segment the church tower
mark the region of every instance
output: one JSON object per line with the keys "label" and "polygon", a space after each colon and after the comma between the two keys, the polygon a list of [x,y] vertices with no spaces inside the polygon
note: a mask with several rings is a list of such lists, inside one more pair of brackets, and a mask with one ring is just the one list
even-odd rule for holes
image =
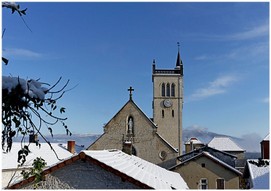
{"label": "church tower", "polygon": [[180,56],[179,43],[178,44],[178,52],[177,56],[176,65],[174,69],[156,69],[155,61],[153,61],[152,75],[153,89],[153,119],[154,123],[158,125],[157,132],[169,143],[175,148],[178,149],[179,155],[182,154],[182,121],[183,99],[183,64]]}

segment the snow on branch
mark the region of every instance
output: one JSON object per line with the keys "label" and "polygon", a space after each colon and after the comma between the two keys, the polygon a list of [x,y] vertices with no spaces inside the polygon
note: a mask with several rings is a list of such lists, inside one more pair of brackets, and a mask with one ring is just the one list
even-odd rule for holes
{"label": "snow on branch", "polygon": [[42,83],[36,80],[30,79],[32,80],[27,80],[17,77],[3,76],[2,79],[2,90],[8,90],[9,93],[19,85],[20,85],[25,95],[26,94],[32,98],[38,98],[44,101],[45,95],[48,91],[48,88],[41,86],[45,83]]}
{"label": "snow on branch", "polygon": [[[38,80],[32,80],[34,79],[26,80],[18,77],[2,76],[2,122],[3,126],[2,137],[2,149],[9,153],[12,146],[12,138],[17,134],[23,135],[23,140],[26,135],[33,134],[37,134],[41,136],[46,142],[50,144],[43,135],[40,130],[43,127],[47,128],[52,137],[53,135],[53,126],[59,123],[64,127],[67,135],[72,135],[65,123],[66,118],[58,117],[64,113],[66,108],[62,107],[58,107],[57,102],[64,94],[68,85],[69,80],[63,85],[59,89],[58,87],[62,78],[60,78],[52,87],[50,84],[41,82]],[[39,144],[37,139],[36,145]],[[58,114],[55,113],[58,111]],[[4,146],[7,144],[7,147]]]}

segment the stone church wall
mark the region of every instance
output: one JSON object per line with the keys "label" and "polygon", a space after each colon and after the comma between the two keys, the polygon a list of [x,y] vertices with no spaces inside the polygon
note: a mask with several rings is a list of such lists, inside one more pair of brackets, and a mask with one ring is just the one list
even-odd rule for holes
{"label": "stone church wall", "polygon": [[[150,162],[157,164],[176,155],[173,150],[160,139],[156,133],[157,131],[156,127],[149,120],[136,106],[132,101],[129,101],[117,114],[104,128],[104,134],[94,143],[87,149],[92,150],[115,149],[122,150],[123,146],[123,140],[126,139],[128,123],[128,119],[131,115],[134,121],[134,134],[132,139],[134,148],[137,156]],[[166,158],[161,159],[159,155],[163,150],[166,154]]]}
{"label": "stone church wall", "polygon": [[[182,115],[183,89],[182,85],[183,83],[182,78],[175,74],[169,75],[170,74],[164,75],[158,74],[160,75],[152,75],[155,76],[153,81],[154,85],[154,93],[153,97],[154,103],[154,111],[153,115],[154,121],[158,126],[158,133],[171,144],[175,148],[180,148],[182,152],[182,140],[180,142],[179,146],[178,133],[181,140],[182,138]],[[161,92],[162,84],[171,84],[169,85],[175,84],[175,96],[162,96]],[[167,99],[171,100],[173,106],[166,108],[163,103],[163,101]],[[180,135],[178,128],[178,120],[180,120]],[[179,105],[178,102],[180,102],[180,112],[178,109]],[[180,93],[180,95],[177,94]],[[163,110],[163,115],[162,113]]]}

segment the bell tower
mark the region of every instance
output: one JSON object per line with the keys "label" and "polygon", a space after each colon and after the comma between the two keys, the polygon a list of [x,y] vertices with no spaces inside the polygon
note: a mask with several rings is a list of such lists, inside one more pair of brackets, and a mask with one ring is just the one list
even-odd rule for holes
{"label": "bell tower", "polygon": [[178,44],[178,50],[176,63],[175,68],[171,69],[156,69],[155,60],[153,62],[152,71],[153,93],[153,119],[154,123],[158,125],[157,132],[169,143],[175,148],[178,149],[179,155],[182,154],[182,121],[183,99],[183,64],[180,55],[179,42]]}

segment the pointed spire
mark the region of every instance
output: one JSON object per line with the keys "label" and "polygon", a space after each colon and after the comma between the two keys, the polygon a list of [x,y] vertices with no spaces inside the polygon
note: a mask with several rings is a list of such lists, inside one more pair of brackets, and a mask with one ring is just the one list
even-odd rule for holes
{"label": "pointed spire", "polygon": [[180,44],[181,43],[177,42],[178,50],[178,52],[176,64],[176,68],[174,68],[180,70],[180,74],[183,75],[183,65],[180,55]]}
{"label": "pointed spire", "polygon": [[179,50],[178,52],[176,64],[176,67],[180,67],[182,64],[182,59],[181,61]]}
{"label": "pointed spire", "polygon": [[176,68],[181,66],[182,65],[182,61],[180,57],[180,44],[181,43],[177,42],[178,50],[178,52],[176,64]]}

